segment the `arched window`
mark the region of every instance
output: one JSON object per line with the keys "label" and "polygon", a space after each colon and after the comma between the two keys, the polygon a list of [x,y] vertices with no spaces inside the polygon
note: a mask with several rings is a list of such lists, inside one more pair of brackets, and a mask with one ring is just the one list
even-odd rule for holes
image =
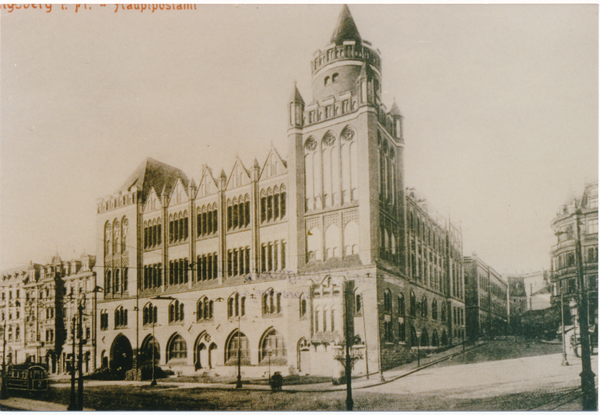
{"label": "arched window", "polygon": [[287,365],[286,354],[286,350],[283,336],[274,329],[270,329],[264,336],[260,346],[259,359],[261,363],[266,363],[269,359],[269,355],[270,353],[271,363],[277,365]]}
{"label": "arched window", "polygon": [[357,293],[355,295],[355,314],[360,314],[362,311],[362,295],[363,294]]}
{"label": "arched window", "polygon": [[184,321],[184,304],[179,302],[179,300],[174,300],[169,306],[169,323],[178,322]]}
{"label": "arched window", "polygon": [[410,295],[410,312],[411,316],[415,317],[417,314],[416,296],[414,292],[414,291],[411,290]]}
{"label": "arched window", "polygon": [[392,306],[391,293],[389,289],[386,289],[384,292],[384,310],[386,314],[391,314],[392,308]]}
{"label": "arched window", "polygon": [[115,328],[127,326],[127,310],[125,309],[121,306],[118,306],[114,313],[114,322]]}
{"label": "arched window", "polygon": [[301,294],[299,301],[299,313],[301,318],[305,316],[307,311],[307,303],[306,296],[303,294]]}
{"label": "arched window", "polygon": [[238,363],[238,352],[241,357],[241,365],[250,365],[250,356],[249,343],[248,339],[245,334],[242,333],[235,330],[230,336],[225,349],[225,360],[226,364],[230,365]]}
{"label": "arched window", "polygon": [[105,256],[109,256],[110,255],[110,251],[112,236],[112,227],[110,223],[106,221],[105,228],[105,237],[104,252]]}
{"label": "arched window", "polygon": [[416,330],[414,326],[411,326],[411,347],[417,347],[418,345],[418,341],[417,334]]}
{"label": "arched window", "polygon": [[263,315],[278,314],[282,312],[281,299],[281,293],[275,293],[273,289],[268,289],[262,296],[262,311]]}
{"label": "arched window", "polygon": [[428,305],[427,298],[424,294],[422,297],[421,304],[421,316],[423,317],[427,317],[428,313]]}
{"label": "arched window", "polygon": [[157,307],[152,304],[153,303],[148,303],[145,307],[144,305],[143,314],[143,323],[144,325],[155,324],[157,323],[157,315],[158,311]]}
{"label": "arched window", "polygon": [[181,335],[176,334],[169,343],[168,350],[167,361],[178,359],[187,359],[187,345],[185,341]]}
{"label": "arched window", "polygon": [[437,300],[435,298],[432,302],[432,319],[437,320],[438,316]]}
{"label": "arched window", "polygon": [[405,314],[405,304],[403,292],[398,295],[398,315],[400,316],[404,316]]}

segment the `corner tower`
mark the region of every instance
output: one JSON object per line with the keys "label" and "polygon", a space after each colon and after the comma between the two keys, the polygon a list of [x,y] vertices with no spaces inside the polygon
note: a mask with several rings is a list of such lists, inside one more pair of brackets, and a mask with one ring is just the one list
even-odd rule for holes
{"label": "corner tower", "polygon": [[402,117],[396,104],[389,112],[381,101],[382,69],[380,52],[361,36],[349,8],[343,5],[329,43],[325,48],[316,51],[310,64],[312,76],[312,100],[306,104],[295,86],[289,101],[289,136],[292,164],[290,180],[293,194],[297,196],[289,218],[297,218],[290,226],[290,253],[300,271],[307,271],[325,268],[346,268],[356,265],[375,264],[380,260],[389,262],[403,274],[404,221]]}

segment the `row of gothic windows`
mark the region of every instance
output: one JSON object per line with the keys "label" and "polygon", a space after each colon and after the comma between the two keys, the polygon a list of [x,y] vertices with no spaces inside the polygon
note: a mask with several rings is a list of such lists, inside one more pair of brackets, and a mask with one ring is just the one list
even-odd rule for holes
{"label": "row of gothic windows", "polygon": [[169,216],[169,239],[170,243],[175,243],[187,240],[189,231],[189,219],[187,215],[187,210],[182,213]]}
{"label": "row of gothic windows", "polygon": [[153,305],[154,304],[150,303],[143,307],[143,323],[144,325],[151,324],[156,324],[158,321],[158,307]]}
{"label": "row of gothic windows", "polygon": [[358,162],[357,147],[354,130],[347,125],[342,131],[339,141],[331,131],[325,133],[319,144],[312,136],[305,141],[305,171],[306,179],[305,183],[306,207],[308,211],[341,205],[357,201],[358,173]]}
{"label": "row of gothic windows", "polygon": [[122,279],[121,276],[121,269],[116,268],[107,270],[105,274],[104,289],[104,296],[117,293],[123,294],[128,288],[128,268],[122,268]]}
{"label": "row of gothic windows", "polygon": [[115,310],[114,315],[114,326],[115,328],[126,327],[127,325],[127,320],[128,314],[127,309],[125,309],[121,306]]}
{"label": "row of gothic windows", "polygon": [[124,216],[121,220],[115,219],[112,224],[108,221],[105,223],[104,230],[104,253],[105,257],[112,254],[114,255],[125,252],[127,246],[128,226],[128,219]]}
{"label": "row of gothic windows", "polygon": [[198,208],[197,219],[197,236],[203,236],[216,234],[218,231],[218,212],[217,208],[216,203],[211,206],[209,204],[208,211],[206,206],[203,206],[202,209]]}
{"label": "row of gothic windows", "polygon": [[160,223],[157,224],[153,221],[152,223],[147,224],[145,223],[144,230],[144,248],[146,249],[155,247],[161,245],[162,241],[162,227]]}
{"label": "row of gothic windows", "polygon": [[279,292],[275,292],[272,288],[263,293],[261,298],[262,308],[262,315],[274,315],[282,313],[282,303],[281,305],[282,294]]}
{"label": "row of gothic windows", "polygon": [[245,195],[245,201],[241,200],[241,196],[238,203],[235,197],[232,204],[231,200],[228,200],[227,215],[227,229],[230,230],[240,228],[245,228],[250,224],[251,220],[251,213],[250,206],[249,195]]}
{"label": "row of gothic windows", "polygon": [[228,300],[227,306],[228,314],[228,318],[239,317],[246,315],[246,296],[240,296],[239,293],[234,293]]}
{"label": "row of gothic windows", "polygon": [[214,301],[210,300],[206,297],[200,299],[197,303],[197,321],[212,320],[214,315]]}
{"label": "row of gothic windows", "polygon": [[267,222],[274,220],[283,219],[286,215],[286,188],[282,184],[280,190],[276,185],[274,190],[269,189],[261,191],[261,223]]}
{"label": "row of gothic windows", "polygon": [[169,285],[173,285],[184,284],[188,283],[188,276],[189,262],[187,258],[176,260],[169,262]]}
{"label": "row of gothic windows", "polygon": [[267,243],[261,245],[261,271],[264,272],[271,271],[275,271],[285,269],[286,265],[286,241],[275,241]]}
{"label": "row of gothic windows", "polygon": [[322,311],[319,306],[315,310],[314,326],[315,332],[332,332],[336,330],[336,310],[334,309],[329,310],[326,306]]}
{"label": "row of gothic windows", "polygon": [[197,273],[197,282],[204,281],[216,280],[218,277],[218,256],[216,252],[214,253],[199,255],[197,258]]}
{"label": "row of gothic windows", "polygon": [[229,277],[247,274],[251,272],[250,265],[250,247],[231,249],[228,252],[228,275]]}
{"label": "row of gothic windows", "polygon": [[151,265],[144,265],[144,289],[156,288],[162,286],[162,264],[155,264]]}
{"label": "row of gothic windows", "polygon": [[179,302],[179,300],[175,300],[170,304],[168,309],[169,311],[169,320],[168,318],[169,323],[178,322],[183,322],[185,317],[184,310],[184,304]]}
{"label": "row of gothic windows", "polygon": [[319,226],[315,226],[307,230],[307,254],[306,258],[307,262],[316,261],[322,261],[333,258],[340,258],[358,254],[359,238],[359,230],[358,221],[353,219],[348,222],[343,228],[343,233],[338,223],[332,223],[325,227],[325,239],[323,242],[323,234]]}

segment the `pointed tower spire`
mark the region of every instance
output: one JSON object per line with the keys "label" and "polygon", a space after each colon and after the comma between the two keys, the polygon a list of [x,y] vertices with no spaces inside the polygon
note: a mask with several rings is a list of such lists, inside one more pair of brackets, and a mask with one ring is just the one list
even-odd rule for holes
{"label": "pointed tower spire", "polygon": [[296,103],[296,102],[304,104],[305,103],[297,87],[297,84],[295,80],[294,82],[294,89],[291,94],[289,102],[292,103]]}
{"label": "pointed tower spire", "polygon": [[398,106],[396,102],[395,97],[390,111],[391,115],[398,116],[402,116],[402,115]]}
{"label": "pointed tower spire", "polygon": [[342,45],[344,41],[353,40],[358,44],[362,42],[362,39],[349,9],[347,5],[343,5],[342,9],[338,18],[337,24],[332,35],[331,39],[331,43],[335,43],[337,45]]}
{"label": "pointed tower spire", "polygon": [[294,88],[290,97],[289,104],[289,127],[301,128],[303,125],[303,115],[305,104],[303,99],[298,89],[295,80],[294,83]]}

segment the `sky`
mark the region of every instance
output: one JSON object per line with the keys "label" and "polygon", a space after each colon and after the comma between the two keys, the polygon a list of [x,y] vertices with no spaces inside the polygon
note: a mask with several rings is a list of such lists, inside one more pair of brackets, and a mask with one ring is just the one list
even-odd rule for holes
{"label": "sky", "polygon": [[[57,252],[64,260],[95,253],[97,199],[112,194],[147,156],[180,168],[197,182],[204,162],[218,174],[223,167],[228,174],[237,154],[248,167],[256,157],[262,165],[272,144],[284,158],[287,153],[287,102],[295,80],[306,102],[312,101],[309,63],[315,51],[328,45],[341,5],[198,5],[194,11],[126,10],[94,5],[74,11],[76,6],[1,10],[0,149],[0,269],[4,270],[34,262],[48,261]],[[549,269],[549,252],[555,239],[549,224],[567,198],[582,191],[585,182],[598,179],[598,5],[354,5],[350,8],[361,35],[381,51],[383,70],[383,102],[390,108],[394,97],[404,117],[405,183],[425,196],[429,206],[461,227],[465,256],[474,253],[503,274]]]}

